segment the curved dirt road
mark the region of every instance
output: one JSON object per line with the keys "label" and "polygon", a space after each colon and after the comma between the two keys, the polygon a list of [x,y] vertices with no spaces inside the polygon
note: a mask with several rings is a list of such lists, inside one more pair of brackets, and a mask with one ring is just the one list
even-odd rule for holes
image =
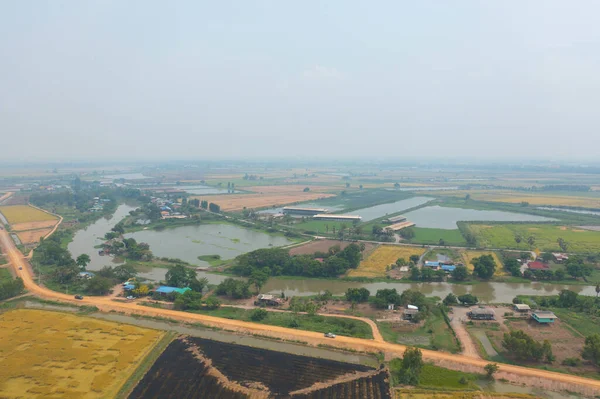
{"label": "curved dirt road", "polygon": [[[35,284],[30,267],[16,247],[5,230],[0,230],[0,244],[5,250],[17,275],[23,279],[26,289],[38,296],[45,299],[95,306],[104,311],[112,310],[126,313],[170,318],[176,320],[187,322],[197,322],[233,331],[246,332],[284,339],[305,341],[313,345],[324,344],[361,351],[390,353],[396,356],[400,356],[404,353],[406,346],[364,339],[340,336],[335,339],[327,339],[320,333],[266,325],[220,318],[212,316],[181,312],[172,310],[142,307],[132,303],[120,303],[106,297],[88,297],[78,301],[71,296],[49,290]],[[499,363],[501,373],[512,375],[517,382],[520,377],[526,377],[532,380],[556,383],[565,389],[577,387],[579,391],[592,395],[600,392],[600,381],[572,375]],[[457,365],[482,371],[487,361],[449,353],[426,350],[422,350],[423,358],[438,364]]]}

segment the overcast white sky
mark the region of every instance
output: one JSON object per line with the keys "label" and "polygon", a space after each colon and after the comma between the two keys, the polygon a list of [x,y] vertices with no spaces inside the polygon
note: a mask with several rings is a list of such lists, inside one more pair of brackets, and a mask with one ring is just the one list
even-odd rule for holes
{"label": "overcast white sky", "polygon": [[600,155],[600,3],[596,1],[362,1],[121,1],[68,1],[0,0],[0,135],[1,157],[8,160],[127,158],[221,158],[275,156],[313,157],[446,156],[588,158]]}

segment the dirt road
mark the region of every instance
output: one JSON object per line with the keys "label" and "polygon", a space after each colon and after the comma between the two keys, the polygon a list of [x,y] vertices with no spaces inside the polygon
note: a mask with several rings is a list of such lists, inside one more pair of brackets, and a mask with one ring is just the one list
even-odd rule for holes
{"label": "dirt road", "polygon": [[451,325],[455,332],[461,344],[462,348],[462,355],[469,357],[480,359],[481,358],[473,341],[472,338],[468,332],[464,323],[467,321],[467,313],[469,310],[469,308],[453,307],[453,313],[449,316],[451,320]]}
{"label": "dirt road", "polygon": [[[373,335],[375,341],[380,342],[385,342],[376,323],[372,320],[368,318],[348,315],[333,314],[323,313],[319,313],[316,315],[327,317],[345,318],[349,319],[358,320],[363,322],[367,324],[371,327]],[[234,305],[220,305],[224,307],[228,307],[239,308],[249,310],[256,309],[256,306]],[[273,312],[290,313],[290,311],[286,310],[267,308],[263,308],[267,311]],[[298,314],[309,314],[306,312],[298,312]]]}
{"label": "dirt road", "polygon": [[0,197],[0,205],[7,199],[14,194],[12,193],[14,192],[8,192],[6,193]]}
{"label": "dirt road", "polygon": [[[120,303],[106,297],[87,297],[82,300],[75,300],[72,296],[52,291],[48,289],[35,284],[30,266],[24,259],[5,230],[0,230],[0,244],[10,259],[17,275],[23,279],[26,289],[35,295],[45,299],[98,307],[102,311],[108,312],[112,310],[125,313],[170,318],[176,320],[188,322],[196,322],[233,331],[258,334],[289,340],[301,340],[313,345],[324,344],[341,348],[371,352],[386,352],[396,356],[402,356],[407,346],[356,338],[339,336],[335,339],[324,338],[323,334],[314,332],[226,319],[205,315],[181,312],[172,310],[142,307],[133,303]],[[555,389],[570,389],[584,394],[597,395],[600,391],[600,381],[566,374],[505,364],[500,364],[500,374],[511,380],[518,382],[526,378],[533,383],[537,381]],[[423,359],[451,368],[483,372],[486,361],[465,356],[422,349]]]}

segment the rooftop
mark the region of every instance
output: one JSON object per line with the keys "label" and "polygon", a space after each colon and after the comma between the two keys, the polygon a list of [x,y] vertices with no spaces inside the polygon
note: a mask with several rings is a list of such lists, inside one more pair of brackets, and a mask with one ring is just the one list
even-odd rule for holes
{"label": "rooftop", "polygon": [[534,311],[532,315],[537,318],[548,319],[557,319],[558,317],[551,311]]}
{"label": "rooftop", "polygon": [[518,310],[530,310],[530,306],[525,304],[515,304],[514,307]]}
{"label": "rooftop", "polygon": [[533,261],[535,262],[530,262],[528,263],[528,267],[529,269],[538,270],[544,270],[549,269],[549,267],[548,265],[538,261]]}
{"label": "rooftop", "polygon": [[283,207],[284,212],[285,211],[311,211],[323,213],[327,212],[327,209],[323,208],[314,208],[296,207],[287,207],[289,206]]}
{"label": "rooftop", "polygon": [[314,216],[313,217],[313,218],[320,219],[344,219],[353,220],[362,219],[362,217],[357,215],[347,215],[327,214],[318,214]]}
{"label": "rooftop", "polygon": [[182,294],[186,292],[192,290],[188,287],[182,288],[166,286],[161,286],[156,289],[156,292],[168,294],[174,292]]}
{"label": "rooftop", "polygon": [[489,308],[475,308],[477,309],[472,309],[471,312],[473,314],[483,315],[486,314],[495,314],[493,310]]}

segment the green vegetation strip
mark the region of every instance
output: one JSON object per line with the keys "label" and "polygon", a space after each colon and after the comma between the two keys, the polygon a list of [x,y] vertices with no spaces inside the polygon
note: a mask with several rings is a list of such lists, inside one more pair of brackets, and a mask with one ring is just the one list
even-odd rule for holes
{"label": "green vegetation strip", "polygon": [[[411,243],[420,244],[447,245],[466,246],[466,241],[458,229],[453,230],[429,228],[424,228],[414,227],[413,229],[415,236],[410,241]],[[443,239],[443,242],[439,241]]]}
{"label": "green vegetation strip", "polygon": [[191,312],[235,320],[239,320],[283,327],[324,333],[331,332],[338,335],[369,339],[373,338],[371,326],[359,320],[348,319],[344,318],[302,314],[295,314],[291,312],[267,312],[266,317],[261,320],[252,320],[251,315],[254,310],[250,310],[227,307],[223,307],[215,310],[196,310]]}
{"label": "green vegetation strip", "polygon": [[143,359],[138,367],[123,385],[115,397],[118,399],[126,399],[134,388],[156,361],[162,353],[178,334],[174,332],[167,332],[159,342],[155,346],[147,356]]}
{"label": "green vegetation strip", "polygon": [[[430,364],[425,364],[421,372],[419,379],[419,387],[423,388],[444,389],[455,389],[459,390],[472,389],[479,389],[475,381],[481,378],[481,375],[472,373],[461,372],[443,368]],[[397,376],[401,369],[402,359],[394,359],[389,362],[393,385],[397,385]]]}

